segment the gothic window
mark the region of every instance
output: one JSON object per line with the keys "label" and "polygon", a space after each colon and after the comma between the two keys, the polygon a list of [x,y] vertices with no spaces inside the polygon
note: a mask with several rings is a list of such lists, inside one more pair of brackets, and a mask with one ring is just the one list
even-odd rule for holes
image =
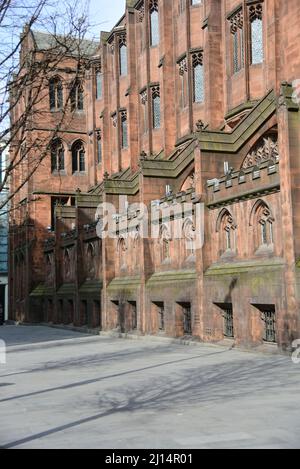
{"label": "gothic window", "polygon": [[159,31],[159,21],[158,4],[158,0],[150,0],[149,10],[150,12],[150,45],[153,47],[158,45],[159,43],[160,38]]}
{"label": "gothic window", "polygon": [[186,257],[194,256],[195,252],[195,227],[192,220],[188,219],[184,222],[183,227],[183,231],[185,246]]}
{"label": "gothic window", "polygon": [[73,144],[72,149],[72,172],[74,173],[79,171],[80,172],[84,172],[85,170],[85,149],[83,143],[80,141],[78,141]]}
{"label": "gothic window", "polygon": [[273,228],[274,219],[270,209],[264,201],[258,201],[254,206],[252,212],[252,223],[255,229],[255,233],[256,241],[255,239],[256,248],[263,247],[272,247],[274,243]]}
{"label": "gothic window", "polygon": [[103,95],[103,75],[101,71],[101,69],[97,69],[96,72],[96,99],[98,100],[102,99]]}
{"label": "gothic window", "polygon": [[202,103],[204,100],[204,81],[203,58],[203,53],[204,52],[200,51],[192,54],[193,77],[193,99],[195,103]]}
{"label": "gothic window", "polygon": [[61,171],[65,169],[64,156],[64,147],[62,141],[59,139],[57,139],[51,143],[51,171],[53,172],[57,171]]}
{"label": "gothic window", "polygon": [[102,163],[102,138],[101,133],[99,130],[97,133],[97,163],[100,164]]}
{"label": "gothic window", "polygon": [[185,56],[179,63],[180,86],[180,105],[183,109],[187,106],[188,102],[187,103],[188,93],[188,79],[187,70],[188,72],[187,63],[187,59]]}
{"label": "gothic window", "polygon": [[120,75],[122,76],[126,76],[127,74],[127,52],[126,37],[125,35],[121,35],[119,39],[119,61]]}
{"label": "gothic window", "polygon": [[122,237],[120,237],[118,244],[119,261],[120,269],[122,269],[126,268],[126,253],[127,249],[126,240]]}
{"label": "gothic window", "polygon": [[190,0],[191,4],[191,5],[195,5],[203,3],[202,2],[202,0]]}
{"label": "gothic window", "polygon": [[148,99],[148,95],[147,90],[145,90],[140,94],[141,100],[142,109],[143,125],[143,133],[146,133],[148,129],[148,105],[147,107]]}
{"label": "gothic window", "polygon": [[127,113],[126,111],[122,111],[121,114],[121,143],[122,149],[127,149],[128,147],[128,128]]}
{"label": "gothic window", "polygon": [[169,230],[167,226],[163,225],[161,228],[160,233],[161,254],[161,260],[162,262],[166,261],[170,259],[170,244],[171,238]]}
{"label": "gothic window", "polygon": [[87,247],[86,254],[86,259],[87,273],[87,277],[91,279],[92,278],[94,278],[95,274],[95,248],[93,244],[94,243],[89,243]]}
{"label": "gothic window", "polygon": [[160,94],[160,86],[156,86],[152,88],[152,110],[153,128],[155,129],[159,129],[161,125],[161,121]]}
{"label": "gothic window", "polygon": [[249,9],[250,29],[251,51],[251,64],[258,64],[262,63],[264,59],[263,36],[263,8],[262,4],[258,3],[250,6]]}
{"label": "gothic window", "polygon": [[83,87],[81,82],[77,82],[73,84],[70,95],[71,107],[72,111],[82,111],[84,108],[84,94]]}
{"label": "gothic window", "polygon": [[241,10],[229,19],[231,24],[230,30],[232,37],[232,42],[233,64],[233,73],[239,72],[244,66],[244,34],[243,27],[244,23],[242,10]]}
{"label": "gothic window", "polygon": [[58,78],[54,78],[50,80],[49,85],[50,110],[58,110],[62,109],[63,105],[63,89],[61,80]]}
{"label": "gothic window", "polygon": [[237,227],[231,214],[227,209],[223,209],[219,215],[217,225],[217,232],[219,232],[220,238],[220,249],[222,255],[229,252],[234,252],[236,243],[235,238],[235,232]]}

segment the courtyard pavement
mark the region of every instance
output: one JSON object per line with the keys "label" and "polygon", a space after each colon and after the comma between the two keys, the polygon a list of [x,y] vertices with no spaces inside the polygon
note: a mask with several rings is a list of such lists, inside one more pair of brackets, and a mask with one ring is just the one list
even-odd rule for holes
{"label": "courtyard pavement", "polygon": [[138,448],[300,448],[300,365],[293,364],[289,356],[263,355],[207,345],[189,346],[147,339],[129,340],[85,335],[74,332],[44,327],[1,326],[0,339],[7,342],[7,365],[0,364],[0,448]]}

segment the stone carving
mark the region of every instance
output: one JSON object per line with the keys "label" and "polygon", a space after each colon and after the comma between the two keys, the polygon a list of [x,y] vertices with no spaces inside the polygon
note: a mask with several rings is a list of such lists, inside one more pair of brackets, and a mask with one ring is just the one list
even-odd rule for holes
{"label": "stone carving", "polygon": [[258,4],[251,5],[249,8],[249,18],[251,22],[255,20],[255,19],[259,19],[262,20],[263,10],[263,5],[260,3],[256,3]]}
{"label": "stone carving", "polygon": [[242,165],[242,170],[253,166],[257,166],[262,163],[266,161],[271,161],[275,163],[279,160],[278,141],[273,138],[269,136],[268,138],[263,138],[263,142],[260,142],[247,156],[244,161]]}
{"label": "stone carving", "polygon": [[232,34],[235,34],[238,30],[243,28],[243,14],[242,10],[240,10],[234,15],[230,18],[231,27],[230,28]]}
{"label": "stone carving", "polygon": [[140,7],[139,12],[139,22],[141,22],[142,23],[144,19],[145,13],[145,8],[144,4]]}
{"label": "stone carving", "polygon": [[185,72],[187,72],[188,71],[187,58],[185,57],[179,62],[178,66],[179,64],[179,72],[180,76],[183,76]]}

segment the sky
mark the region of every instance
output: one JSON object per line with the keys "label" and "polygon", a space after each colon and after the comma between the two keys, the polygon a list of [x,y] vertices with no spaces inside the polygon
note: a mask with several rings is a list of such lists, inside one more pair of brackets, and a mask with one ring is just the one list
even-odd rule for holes
{"label": "sky", "polygon": [[90,0],[90,20],[93,26],[93,34],[98,36],[101,30],[104,31],[110,31],[112,28],[122,16],[125,11],[125,0]]}

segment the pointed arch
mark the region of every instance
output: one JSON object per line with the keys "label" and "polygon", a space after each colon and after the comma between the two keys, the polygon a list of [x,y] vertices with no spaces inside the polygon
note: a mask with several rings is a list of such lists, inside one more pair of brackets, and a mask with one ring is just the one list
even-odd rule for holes
{"label": "pointed arch", "polygon": [[224,207],[219,214],[217,219],[216,228],[216,232],[219,233],[219,245],[221,254],[229,253],[233,253],[235,250],[236,241],[235,237],[235,233],[237,226],[233,217],[229,210]]}
{"label": "pointed arch", "polygon": [[185,191],[191,188],[194,188],[195,186],[195,170],[193,169],[183,183],[180,191]]}
{"label": "pointed arch", "polygon": [[84,144],[82,140],[78,140],[73,143],[73,144],[71,148],[72,158],[72,173],[78,172],[85,172],[86,167],[85,162],[85,148]]}
{"label": "pointed arch", "polygon": [[71,107],[72,111],[83,111],[84,109],[84,89],[83,84],[81,80],[76,80],[72,85],[71,87],[70,96]]}
{"label": "pointed arch", "polygon": [[49,92],[50,110],[61,110],[63,107],[63,87],[61,78],[58,76],[53,76],[49,81]]}
{"label": "pointed arch", "polygon": [[193,221],[191,218],[187,218],[183,223],[182,228],[182,232],[184,236],[185,244],[185,248],[187,256],[194,255],[195,253],[195,237],[196,239],[195,226]]}
{"label": "pointed arch", "polygon": [[221,228],[222,222],[227,216],[228,220],[232,226],[233,229],[236,229],[237,226],[232,215],[228,209],[227,208],[223,208],[220,212],[217,219],[216,226],[216,232],[219,232]]}
{"label": "pointed arch", "polygon": [[255,203],[252,208],[250,216],[250,226],[253,226],[254,232],[255,249],[259,249],[261,247],[272,247],[274,243],[274,233],[273,226],[275,219],[272,213],[271,209],[267,203],[261,199],[258,199]]}
{"label": "pointed arch", "polygon": [[252,226],[255,224],[255,218],[258,212],[259,211],[264,209],[266,210],[266,214],[269,213],[269,215],[267,215],[270,221],[274,222],[275,220],[272,211],[270,207],[264,200],[260,199],[258,199],[254,204],[251,210],[250,214],[249,225]]}
{"label": "pointed arch", "polygon": [[51,172],[59,171],[63,171],[65,168],[65,159],[64,155],[65,153],[63,141],[59,138],[55,138],[51,143],[50,152],[51,150]]}

